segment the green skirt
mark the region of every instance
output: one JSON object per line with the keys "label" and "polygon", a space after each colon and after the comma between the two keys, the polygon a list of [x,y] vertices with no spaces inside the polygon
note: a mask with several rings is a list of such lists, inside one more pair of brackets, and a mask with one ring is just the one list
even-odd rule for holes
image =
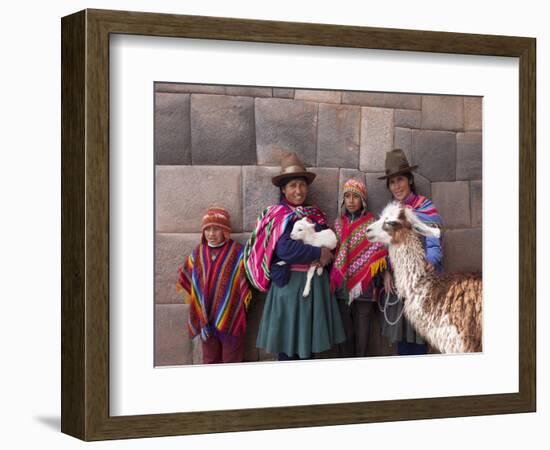
{"label": "green skirt", "polygon": [[328,274],[326,269],[321,276],[315,274],[313,278],[310,295],[306,298],[302,296],[307,276],[306,272],[292,271],[290,279],[287,285],[280,287],[272,283],[267,295],[257,338],[257,347],[266,349],[269,353],[285,353],[290,357],[297,355],[301,358],[309,358],[314,353],[319,353],[328,350],[336,344],[342,343],[346,338],[336,299],[330,292]]}

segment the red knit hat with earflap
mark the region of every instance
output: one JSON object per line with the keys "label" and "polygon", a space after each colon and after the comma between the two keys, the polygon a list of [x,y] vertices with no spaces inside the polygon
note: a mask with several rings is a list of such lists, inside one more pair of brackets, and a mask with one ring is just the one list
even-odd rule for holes
{"label": "red knit hat with earflap", "polygon": [[229,213],[226,209],[216,206],[208,208],[208,209],[202,220],[202,226],[201,231],[203,232],[209,226],[215,226],[219,227],[223,229],[225,238],[228,239],[231,232],[230,217]]}

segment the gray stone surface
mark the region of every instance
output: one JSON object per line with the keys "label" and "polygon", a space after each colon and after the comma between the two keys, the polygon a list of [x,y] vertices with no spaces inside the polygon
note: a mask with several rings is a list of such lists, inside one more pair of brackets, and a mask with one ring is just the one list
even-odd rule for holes
{"label": "gray stone surface", "polygon": [[379,180],[378,177],[383,176],[384,172],[380,172],[376,173],[366,173],[366,181],[368,196],[368,208],[377,218],[383,209],[391,200],[391,194],[387,188],[385,180]]}
{"label": "gray stone surface", "polygon": [[434,96],[426,95],[422,97],[422,129],[458,131],[464,130],[464,98],[453,96]]}
{"label": "gray stone surface", "polygon": [[469,132],[465,133],[457,133],[457,161],[456,176],[457,180],[474,180],[482,178],[482,132]]}
{"label": "gray stone surface", "polygon": [[295,90],[294,89],[280,88],[273,88],[273,97],[291,99],[293,99]]}
{"label": "gray stone surface", "polygon": [[190,126],[190,97],[188,94],[166,93],[155,93],[155,164],[191,164]]}
{"label": "gray stone surface", "polygon": [[432,200],[442,216],[443,224],[446,229],[469,227],[471,223],[470,214],[470,200],[469,183],[464,181],[457,181],[455,182],[440,182],[432,183]]}
{"label": "gray stone surface", "polygon": [[317,121],[318,105],[314,103],[283,99],[261,99],[257,98],[255,104],[257,158],[260,165],[279,165],[282,154],[289,151],[295,151],[305,165],[316,165],[316,159]]}
{"label": "gray stone surface", "polygon": [[394,124],[396,127],[411,128],[420,128],[421,124],[421,118],[422,116],[421,111],[414,110],[400,109],[394,109]]}
{"label": "gray stone surface", "polygon": [[266,294],[253,290],[253,297],[247,312],[247,323],[245,355],[245,361],[258,361],[260,358],[260,354],[259,350],[256,346],[256,340],[259,328],[259,325],[263,311]]}
{"label": "gray stone surface", "polygon": [[227,165],[248,164],[256,164],[254,105],[254,99],[249,97],[237,97],[196,94],[191,96],[191,137],[192,159],[193,164]]}
{"label": "gray stone surface", "polygon": [[155,91],[158,92],[183,93],[194,93],[213,94],[217,94],[224,95],[226,92],[226,86],[212,85],[191,84],[181,83],[155,83]]}
{"label": "gray stone surface", "polygon": [[279,202],[279,189],[273,185],[271,181],[272,177],[280,173],[280,167],[252,166],[243,166],[243,208],[244,206],[243,215],[244,215],[243,224],[244,230],[253,231],[258,216],[265,207]]}
{"label": "gray stone surface", "polygon": [[241,167],[227,166],[156,166],[156,196],[155,200],[156,218],[156,231],[166,233],[183,232],[200,232],[203,214],[209,206],[216,205],[224,206],[230,212],[233,231],[239,233],[242,229],[242,203],[241,180]]}
{"label": "gray stone surface", "polygon": [[411,164],[419,165],[417,171],[431,181],[447,181],[454,180],[456,176],[456,134],[451,132],[438,131],[412,130],[412,137],[413,155]]}
{"label": "gray stone surface", "polygon": [[359,134],[361,115],[360,107],[351,106],[320,104],[319,109],[318,136],[317,153],[317,165],[324,167],[335,167],[358,168],[359,162],[359,151],[360,147]]}
{"label": "gray stone surface", "polygon": [[179,266],[183,264],[192,251],[195,246],[200,243],[201,233],[157,233],[155,237],[155,304],[182,304],[184,301],[184,294],[176,292],[177,271]]}
{"label": "gray stone surface", "polygon": [[342,93],[342,103],[366,106],[403,109],[413,109],[420,110],[422,105],[422,100],[420,95],[412,94],[399,94],[387,93],[365,92],[345,92]]}
{"label": "gray stone surface", "polygon": [[187,325],[188,309],[188,305],[155,305],[155,349],[154,362],[155,366],[178,365],[187,365],[193,363],[193,355],[191,343],[188,334]]}
{"label": "gray stone surface", "polygon": [[470,131],[482,131],[482,97],[465,97],[464,100],[465,130]]}
{"label": "gray stone surface", "polygon": [[307,168],[317,174],[315,181],[310,186],[307,198],[307,203],[317,206],[327,215],[328,222],[329,224],[333,223],[338,213],[338,194],[339,172],[338,168]]}
{"label": "gray stone surface", "polygon": [[261,97],[273,97],[272,88],[260,87],[235,86],[234,86],[227,86],[226,89],[226,95],[240,96]]}
{"label": "gray stone surface", "polygon": [[368,108],[362,108],[361,123],[361,143],[359,165],[360,170],[367,172],[379,172],[384,170],[385,154],[393,148],[393,110],[385,108]]}
{"label": "gray stone surface", "polygon": [[[410,164],[414,164],[413,160],[414,162],[412,147],[412,130],[407,128],[394,127],[394,143],[393,148],[399,149],[403,150]],[[385,162],[385,155],[384,160]]]}
{"label": "gray stone surface", "polygon": [[413,172],[415,185],[417,194],[425,196],[431,199],[432,195],[431,182],[426,178],[419,173]]}
{"label": "gray stone surface", "polygon": [[342,93],[339,91],[323,90],[296,89],[294,99],[308,101],[323,103],[341,103]]}
{"label": "gray stone surface", "polygon": [[449,230],[445,231],[443,238],[444,246],[444,268],[445,272],[468,272],[473,271],[482,272],[482,232],[481,228],[473,228],[471,229],[463,229]]}
{"label": "gray stone surface", "polygon": [[482,224],[482,181],[479,180],[475,181],[470,181],[470,192],[471,196],[470,200],[471,208],[471,225],[474,227],[480,227]]}

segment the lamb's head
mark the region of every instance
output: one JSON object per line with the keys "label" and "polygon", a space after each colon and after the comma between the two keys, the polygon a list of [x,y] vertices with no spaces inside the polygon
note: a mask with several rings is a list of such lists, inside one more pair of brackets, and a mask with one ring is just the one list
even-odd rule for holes
{"label": "lamb's head", "polygon": [[290,235],[291,239],[296,240],[303,240],[307,234],[315,232],[315,224],[309,220],[305,217],[295,222],[292,231]]}
{"label": "lamb's head", "polygon": [[403,242],[411,232],[424,236],[440,237],[440,231],[438,228],[430,227],[422,222],[416,215],[412,209],[404,206],[397,202],[392,202],[385,207],[379,219],[367,228],[367,238],[372,242],[378,242],[387,245],[398,245]]}

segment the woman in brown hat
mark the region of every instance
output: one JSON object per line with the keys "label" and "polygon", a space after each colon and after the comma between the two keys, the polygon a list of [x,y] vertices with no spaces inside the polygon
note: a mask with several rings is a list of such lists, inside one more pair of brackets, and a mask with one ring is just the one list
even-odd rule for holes
{"label": "woman in brown hat", "polygon": [[[402,149],[394,149],[386,154],[385,167],[385,175],[378,178],[386,180],[387,187],[391,193],[394,201],[400,202],[413,209],[418,217],[425,223],[431,226],[442,227],[442,219],[432,201],[425,197],[417,194],[412,171],[418,168],[417,164],[411,167]],[[398,343],[397,350],[399,355],[422,354],[427,353],[427,347],[421,336],[417,334],[413,327],[406,319],[402,318],[395,323],[389,323],[387,317],[390,321],[397,318],[402,307],[396,296],[390,269],[384,273],[384,284],[386,293],[391,293],[386,306],[386,317],[382,322],[382,333],[393,343]],[[428,270],[442,271],[443,252],[439,238],[426,237],[423,242],[425,250],[426,266]]]}
{"label": "woman in brown hat", "polygon": [[267,295],[257,338],[257,346],[278,355],[279,360],[310,358],[313,353],[321,353],[346,339],[336,301],[330,290],[328,273],[326,269],[321,276],[314,275],[311,285],[311,292],[308,297],[302,297],[310,264],[317,262],[322,266],[329,264],[332,259],[331,250],[310,246],[290,238],[290,233],[296,220],[306,217],[315,223],[317,231],[327,227],[325,214],[315,206],[305,206],[310,183],[315,179],[315,174],[307,171],[296,155],[292,153],[284,157],[281,163],[281,173],[272,178],[272,183],[279,188],[281,197],[279,204],[268,207],[260,214],[255,229],[245,247],[245,269],[252,285]]}

